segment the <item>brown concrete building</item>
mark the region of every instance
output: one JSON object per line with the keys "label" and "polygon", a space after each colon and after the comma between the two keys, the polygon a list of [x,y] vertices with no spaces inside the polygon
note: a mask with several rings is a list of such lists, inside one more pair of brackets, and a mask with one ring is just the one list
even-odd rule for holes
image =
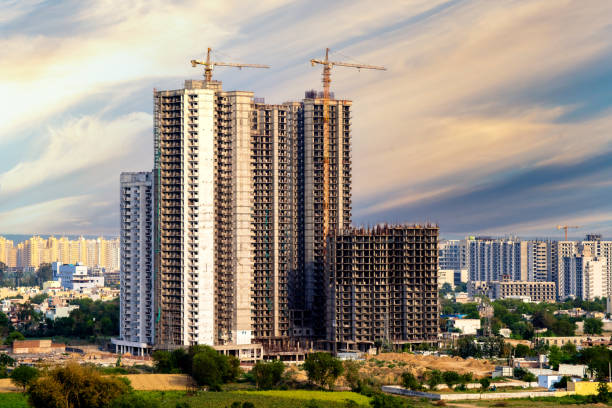
{"label": "brown concrete building", "polygon": [[60,343],[54,343],[50,340],[17,340],[13,342],[12,349],[12,354],[40,354],[57,353],[61,353],[65,352],[65,345]]}
{"label": "brown concrete building", "polygon": [[491,300],[511,298],[523,299],[534,302],[554,302],[556,299],[556,284],[553,282],[514,281],[494,281],[486,282],[478,281],[468,282],[468,292],[470,296],[481,295],[485,295]]}
{"label": "brown concrete building", "polygon": [[397,346],[408,343],[416,343],[436,340],[438,333],[437,249],[438,227],[431,225],[423,226],[413,225],[409,226],[383,226],[370,229],[353,228],[340,231],[329,238],[326,268],[326,336],[333,349],[340,351],[358,350],[367,351],[378,339]]}

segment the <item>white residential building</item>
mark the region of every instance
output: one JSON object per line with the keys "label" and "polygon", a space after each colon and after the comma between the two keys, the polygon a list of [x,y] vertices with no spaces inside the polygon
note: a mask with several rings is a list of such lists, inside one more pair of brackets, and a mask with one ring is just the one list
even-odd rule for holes
{"label": "white residential building", "polygon": [[134,355],[147,355],[154,344],[154,319],[155,315],[154,304],[153,245],[153,176],[151,172],[138,172],[136,173],[122,173],[120,179],[121,245],[120,292],[120,335],[118,339],[112,339],[119,352],[128,352]]}
{"label": "white residential building", "polygon": [[82,291],[104,286],[104,277],[90,276],[88,273],[88,268],[86,265],[78,264],[58,264],[58,273],[57,277],[63,289],[78,291]]}
{"label": "white residential building", "polygon": [[609,295],[608,288],[608,262],[606,258],[598,257],[575,255],[574,256],[564,257],[562,268],[560,272],[560,279],[564,286],[559,290],[560,298],[575,297],[586,300],[592,300],[599,297],[606,297]]}

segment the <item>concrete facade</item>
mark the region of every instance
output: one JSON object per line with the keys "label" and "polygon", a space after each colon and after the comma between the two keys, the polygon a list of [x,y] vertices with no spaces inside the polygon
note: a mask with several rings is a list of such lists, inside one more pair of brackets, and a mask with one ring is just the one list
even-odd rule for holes
{"label": "concrete facade", "polygon": [[120,320],[119,340],[142,350],[136,353],[141,354],[154,344],[154,322],[155,314],[153,298],[154,281],[153,270],[153,203],[152,199],[153,191],[153,176],[151,172],[139,172],[137,173],[122,173],[120,180],[121,250],[120,285]]}
{"label": "concrete facade", "polygon": [[438,331],[437,248],[438,226],[384,226],[367,229],[350,228],[331,235],[328,241],[326,271],[326,325],[327,339],[335,350],[367,352],[378,340],[387,341],[395,345],[436,340]]}

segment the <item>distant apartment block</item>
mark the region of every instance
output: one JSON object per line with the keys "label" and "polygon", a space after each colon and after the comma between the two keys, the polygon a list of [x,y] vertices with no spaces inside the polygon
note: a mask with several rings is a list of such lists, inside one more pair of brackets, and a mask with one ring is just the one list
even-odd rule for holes
{"label": "distant apartment block", "polygon": [[514,238],[508,239],[500,239],[485,237],[477,237],[468,240],[468,247],[469,273],[470,281],[498,281],[503,279],[522,280],[527,279],[522,272],[521,261],[522,244],[520,240]]}
{"label": "distant apartment block", "polygon": [[100,267],[110,270],[119,270],[119,239],[108,240],[104,238],[88,239],[81,237],[76,240],[70,240],[65,237],[57,238],[52,236],[48,238],[34,236],[16,245],[12,241],[0,236],[0,261],[10,267],[27,268],[37,268],[42,264],[46,263],[59,262],[65,264],[74,264],[79,263],[91,267]]}
{"label": "distant apartment block", "polygon": [[438,245],[439,268],[443,270],[456,270],[467,269],[469,264],[469,257],[468,240],[441,240]]}
{"label": "distant apartment block", "polygon": [[369,350],[377,340],[387,341],[395,345],[436,340],[438,331],[437,239],[438,235],[438,226],[377,226],[371,229],[355,228],[344,229],[329,237],[326,273],[326,338],[333,349],[338,351]]}
{"label": "distant apartment block", "polygon": [[468,283],[468,293],[470,297],[481,295],[487,296],[490,300],[513,298],[526,300],[534,302],[554,302],[556,299],[556,286],[554,282],[511,281],[472,281]]}
{"label": "distant apartment block", "polygon": [[576,255],[568,257],[564,257],[560,275],[562,277],[561,281],[563,285],[560,289],[561,298],[573,297],[588,300],[594,300],[595,298],[606,297],[610,294],[608,290],[609,277],[608,272],[608,258]]}

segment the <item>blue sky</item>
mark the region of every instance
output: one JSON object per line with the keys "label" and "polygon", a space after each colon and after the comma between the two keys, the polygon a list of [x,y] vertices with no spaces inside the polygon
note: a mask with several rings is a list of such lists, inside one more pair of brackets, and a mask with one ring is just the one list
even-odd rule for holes
{"label": "blue sky", "polygon": [[152,166],[152,89],[179,88],[184,79],[200,77],[201,71],[190,67],[189,60],[202,57],[208,45],[219,51],[216,59],[269,64],[272,70],[220,69],[214,73],[227,89],[251,90],[271,103],[300,99],[305,89],[320,88],[320,68],[311,67],[308,59],[322,56],[324,47],[332,48],[334,58],[387,66],[387,72],[335,68],[331,87],[337,96],[353,100],[353,211],[355,224],[437,221],[443,236],[454,237],[478,233],[560,237],[556,224],[582,225],[574,235],[597,231],[612,238],[612,2],[605,0],[576,1],[562,0],[450,0],[301,2],[268,0],[255,2],[149,1],[56,1],[0,0],[0,95],[0,233],[78,233],[114,235],[118,232],[118,183],[120,171],[146,170]]}

